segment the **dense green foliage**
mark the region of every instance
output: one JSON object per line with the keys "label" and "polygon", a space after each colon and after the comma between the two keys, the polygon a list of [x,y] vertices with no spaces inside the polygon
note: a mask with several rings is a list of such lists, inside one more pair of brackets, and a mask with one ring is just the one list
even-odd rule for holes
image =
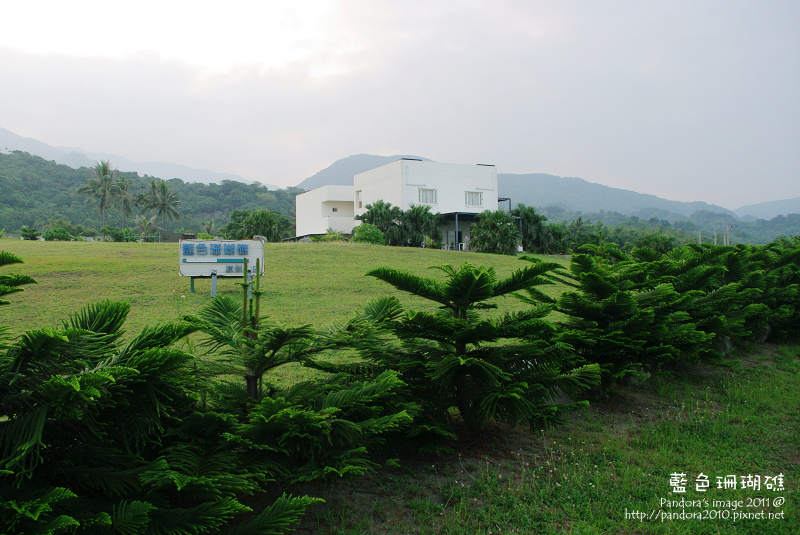
{"label": "dense green foliage", "polygon": [[441,227],[443,223],[442,217],[438,214],[431,212],[430,206],[414,205],[406,211],[378,199],[375,203],[366,205],[367,211],[355,219],[374,225],[383,233],[386,244],[395,246],[428,247],[440,248],[440,241]]}
{"label": "dense green foliage", "polygon": [[56,227],[46,231],[43,235],[43,239],[46,241],[68,241],[72,239],[72,236],[62,227]]}
{"label": "dense green foliage", "polygon": [[[172,220],[177,220],[181,218],[177,207],[180,202],[178,194],[172,190],[166,181],[162,179],[153,179],[144,193],[137,195],[136,200],[136,205],[140,206],[149,211],[156,221],[160,218],[162,222],[161,229],[167,231],[167,219]],[[121,209],[121,214],[124,220],[125,211]],[[115,196],[115,203],[119,197]],[[118,206],[122,206],[120,202],[117,202]],[[118,187],[117,194],[121,191]]]}
{"label": "dense green foliage", "polygon": [[[311,330],[268,327],[257,321],[259,288],[256,280],[255,300],[242,307],[223,299],[215,300],[197,319],[146,328],[128,344],[119,343],[129,304],[102,301],[70,316],[61,329],[28,330],[13,345],[0,347],[0,524],[8,534],[55,533],[196,534],[204,533],[277,534],[291,527],[316,499],[283,495],[247,520],[240,518],[251,510],[240,499],[267,489],[271,482],[293,483],[362,475],[377,465],[369,459],[384,433],[406,425],[412,417],[392,400],[404,385],[391,371],[369,381],[308,381],[285,391],[261,390],[252,396],[240,397],[235,383],[207,383],[207,371],[189,354],[169,346],[201,327],[209,333],[211,346],[227,345],[250,373],[261,373],[293,359],[282,354],[310,339]],[[5,293],[32,281],[20,276],[4,277],[0,289]],[[0,265],[20,261],[2,252]]]}
{"label": "dense green foliage", "polygon": [[289,218],[278,213],[264,209],[259,210],[234,210],[231,214],[229,223],[220,230],[221,235],[229,239],[251,239],[257,235],[265,237],[270,242],[277,242],[290,236],[293,223]]}
{"label": "dense green foliage", "polygon": [[383,233],[378,227],[373,224],[364,222],[355,227],[351,241],[355,243],[366,243],[382,245],[385,244],[385,238]]}
{"label": "dense green foliage", "polygon": [[20,230],[20,234],[23,239],[28,240],[35,240],[40,234],[38,229],[34,228],[30,228],[24,225]]}
{"label": "dense green foliage", "polygon": [[77,190],[77,194],[88,196],[87,203],[97,202],[99,211],[102,218],[102,226],[106,227],[106,213],[109,207],[115,203],[116,197],[120,190],[116,178],[116,170],[112,169],[111,165],[109,161],[100,161],[92,170],[93,176],[87,180],[86,184]]}
{"label": "dense green foliage", "polygon": [[[74,225],[90,229],[100,229],[104,223],[96,201],[87,205],[84,196],[76,194],[95,175],[87,168],[76,169],[21,152],[0,155],[0,213],[0,227],[15,233],[24,225],[41,229],[52,228],[48,221],[62,219]],[[248,210],[267,209],[288,216],[294,214],[294,196],[302,191],[295,188],[273,191],[256,183],[248,184],[227,180],[220,184],[188,183],[174,178],[165,180],[170,190],[179,200],[180,226],[190,231],[202,231],[202,221],[215,220],[218,227],[227,224],[233,210]],[[148,192],[154,177],[140,176],[136,173],[116,171],[117,186],[127,191],[127,209],[118,203],[109,205],[106,211],[106,224],[118,227],[126,225],[136,226],[148,220],[151,215],[142,216],[130,200]],[[163,226],[164,222],[159,215],[156,225]],[[146,228],[142,235],[153,235]]]}
{"label": "dense green foliage", "polygon": [[453,415],[457,414],[469,428],[481,428],[491,421],[500,421],[513,425],[524,421],[540,427],[557,422],[561,413],[581,406],[571,401],[599,381],[599,368],[595,365],[573,368],[574,357],[569,346],[554,341],[552,325],[543,320],[552,307],[544,305],[521,314],[508,314],[496,319],[483,318],[479,311],[496,307],[489,300],[549,282],[542,275],[557,268],[559,264],[543,263],[518,270],[505,279],[498,279],[493,269],[466,263],[459,268],[438,266],[448,276],[444,282],[388,268],[374,270],[367,273],[397,288],[441,305],[441,313],[403,310],[396,298],[384,298],[372,302],[338,334],[347,346],[357,348],[365,363],[337,365],[316,361],[310,364],[323,370],[349,374],[353,377],[368,378],[393,370],[409,386],[410,400],[420,406],[422,411],[402,441],[424,449],[440,447],[442,438],[453,438]]}
{"label": "dense green foliage", "polygon": [[[166,227],[168,223],[162,215],[139,214],[134,201],[149,192],[154,177],[116,171],[115,200],[100,211],[99,198],[91,197],[88,206],[77,192],[97,177],[87,167],[77,170],[15,150],[12,154],[0,154],[0,227],[16,234],[23,225],[46,230],[60,225],[74,236],[91,236],[104,226],[103,214],[111,227],[136,227],[135,234],[150,236],[156,233],[156,226]],[[670,243],[678,246],[692,242],[723,243],[723,227],[728,227],[732,243],[767,244],[780,235],[796,235],[800,233],[800,214],[778,216],[771,220],[741,221],[730,215],[700,211],[685,219],[668,212],[645,220],[611,211],[592,213],[571,212],[557,206],[533,207],[516,208],[513,215],[523,218],[523,247],[527,252],[550,254],[568,253],[587,243],[612,242],[627,250],[645,245],[662,249]],[[173,177],[166,181],[170,192],[179,199],[180,227],[191,232],[201,232],[204,222],[214,220],[218,229],[228,224],[234,211],[270,210],[293,219],[295,196],[303,191],[296,188],[269,190],[261,185],[227,181],[217,184],[186,183]],[[416,214],[403,228],[398,208],[388,205],[378,211],[379,201],[372,207],[379,213],[376,219],[361,219],[376,225],[384,233],[388,244],[436,246],[439,234],[430,229],[438,224],[424,214]],[[72,232],[65,224],[53,225],[49,221],[59,219],[87,232]]]}
{"label": "dense green foliage", "polygon": [[764,339],[771,335],[780,338],[795,336],[800,326],[800,238],[781,238],[768,246],[716,246],[692,244],[663,253],[642,247],[626,254],[613,245],[584,246],[585,253],[573,255],[569,272],[560,271],[552,277],[575,288],[556,299],[529,290],[526,300],[530,304],[550,303],[567,318],[560,322],[558,339],[575,347],[585,362],[599,363],[604,369],[604,385],[608,387],[630,375],[645,377],[665,366],[689,363],[699,359],[722,358],[736,342]]}
{"label": "dense green foliage", "polygon": [[478,221],[470,226],[470,234],[469,245],[472,250],[481,252],[512,255],[516,254],[522,238],[519,228],[512,216],[500,210],[492,212],[487,210],[478,215]]}
{"label": "dense green foliage", "polygon": [[[316,500],[285,495],[284,485],[365,475],[395,449],[440,450],[459,437],[460,421],[473,430],[492,422],[529,423],[539,429],[558,422],[563,412],[585,406],[583,399],[602,381],[603,391],[634,375],[643,380],[662,369],[706,359],[722,360],[737,343],[795,336],[800,330],[800,238],[782,238],[766,246],[689,245],[663,253],[645,247],[626,252],[613,245],[587,245],[572,258],[568,272],[559,264],[528,257],[526,266],[501,279],[491,268],[471,264],[438,266],[445,279],[423,277],[390,268],[374,269],[367,274],[440,307],[439,312],[406,310],[394,296],[375,300],[348,322],[323,331],[274,324],[261,311],[261,279],[241,284],[241,299],[218,295],[194,317],[145,329],[126,344],[121,339],[130,304],[104,301],[70,315],[60,327],[29,330],[13,341],[0,329],[0,523],[7,533],[245,534],[282,533]],[[294,362],[327,372],[324,376],[283,387],[270,379],[276,369]],[[198,331],[212,358],[201,360],[173,344]],[[507,295],[518,295],[530,305],[526,311],[487,315]],[[0,275],[0,299],[35,281],[23,275]],[[269,491],[272,498],[262,510],[251,513],[244,498]],[[541,287],[559,280],[572,288],[558,297],[548,297]],[[0,266],[20,262],[15,256],[0,252]],[[561,314],[556,322],[545,319],[553,309]]]}
{"label": "dense green foliage", "polygon": [[[587,213],[576,211],[569,211],[557,206],[547,206],[536,209],[538,213],[547,217],[551,228],[559,224],[572,225],[580,218],[584,221],[583,235],[597,237],[598,231],[602,230],[604,240],[616,243],[622,247],[629,243],[633,243],[641,233],[655,233],[664,234],[674,237],[677,246],[692,242],[699,242],[723,245],[724,227],[728,227],[732,244],[743,243],[761,245],[769,243],[782,235],[800,235],[800,214],[781,215],[769,220],[743,221],[730,215],[706,211],[698,211],[686,218],[676,218],[675,214],[665,213],[645,218],[604,210],[594,213]],[[572,248],[576,248],[582,243],[573,243]],[[583,243],[598,243],[587,241]]]}

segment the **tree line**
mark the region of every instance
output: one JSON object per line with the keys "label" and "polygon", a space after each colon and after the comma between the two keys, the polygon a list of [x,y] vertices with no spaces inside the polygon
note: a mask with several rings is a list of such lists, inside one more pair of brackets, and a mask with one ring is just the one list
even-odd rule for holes
{"label": "tree line", "polygon": [[[534,207],[520,204],[509,213],[501,210],[483,212],[477,215],[477,221],[470,225],[469,248],[478,252],[483,252],[515,255],[521,249],[527,252],[539,254],[569,254],[588,244],[614,243],[627,252],[636,247],[648,247],[660,252],[667,252],[673,248],[695,241],[693,234],[664,225],[664,221],[648,221],[636,225],[624,224],[615,227],[604,225],[601,221],[595,224],[585,221],[581,215],[569,223],[557,222],[548,222],[548,218]],[[355,218],[363,222],[354,229],[354,240],[397,246],[442,247],[443,216],[431,212],[429,206],[413,206],[407,211],[380,200],[368,205],[365,213]],[[371,239],[362,239],[368,228],[371,234]],[[372,229],[381,232],[379,236]],[[333,236],[340,239],[344,236]]]}
{"label": "tree line", "polygon": [[[24,226],[42,232],[62,227],[71,235],[96,235],[104,225],[117,228],[120,235],[125,228],[139,226],[130,220],[127,210],[107,209],[104,220],[98,206],[85,204],[86,197],[76,192],[95,176],[89,168],[74,169],[16,150],[10,154],[0,154],[0,231],[17,233]],[[674,237],[674,245],[700,241],[713,243],[716,235],[718,243],[722,243],[722,229],[727,226],[734,243],[766,244],[777,236],[800,234],[800,213],[752,222],[738,221],[729,215],[698,211],[688,219],[674,220],[674,213],[643,219],[614,212],[585,213],[571,212],[555,206],[536,207],[538,216],[548,217],[544,224],[550,235],[542,234],[537,252],[544,252],[549,240],[551,253],[560,253],[575,249],[584,243],[598,243],[600,234],[604,240],[626,247],[642,244],[641,234],[651,233],[645,238],[653,243],[658,234]],[[235,213],[266,210],[282,216],[283,237],[293,236],[294,220],[294,197],[303,190],[295,188],[272,190],[256,183],[248,184],[226,180],[219,184],[187,183],[175,178],[164,181],[165,185],[179,200],[180,224],[172,225],[162,215],[154,219],[151,225],[130,232],[147,235],[158,231],[156,227],[207,233],[212,226],[217,233],[232,222]],[[421,243],[420,233],[434,236],[426,226],[430,224],[429,217],[420,213],[406,222],[404,232],[417,234],[404,237],[395,234],[389,236],[387,242],[397,245],[402,239],[407,243]],[[116,171],[117,180],[125,180],[127,190],[134,198],[148,193],[154,177]]]}
{"label": "tree line", "polygon": [[[177,220],[160,215],[152,220],[152,226],[140,229],[128,211],[116,209],[112,203],[106,206],[104,223],[98,200],[86,204],[87,196],[76,193],[97,175],[90,168],[75,169],[16,150],[10,154],[0,153],[0,204],[0,229],[17,234],[23,226],[38,230],[38,235],[59,227],[65,228],[73,236],[99,235],[103,226],[115,227],[120,234],[127,227],[135,234],[153,235],[160,228],[201,233],[211,221],[215,232],[229,224],[234,211],[268,210],[290,218],[293,228],[294,196],[302,191],[295,188],[271,190],[257,183],[247,184],[234,181],[224,181],[220,184],[189,183],[173,178],[164,181],[166,189],[180,201],[175,207],[181,218]],[[135,199],[142,195],[150,195],[153,179],[161,187],[161,179],[132,172],[115,171],[114,182],[125,181],[127,191]],[[153,216],[151,210],[144,208],[147,221]],[[132,207],[136,212],[145,207],[134,203]]]}

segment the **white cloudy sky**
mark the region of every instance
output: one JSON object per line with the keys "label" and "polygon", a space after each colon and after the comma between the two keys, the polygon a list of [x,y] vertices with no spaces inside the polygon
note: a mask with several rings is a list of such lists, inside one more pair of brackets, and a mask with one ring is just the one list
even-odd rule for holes
{"label": "white cloudy sky", "polygon": [[135,161],[166,161],[231,173],[267,183],[293,185],[340,158],[353,154],[415,154],[444,162],[497,164],[499,172],[541,172],[574,177],[678,200],[701,200],[729,207],[800,196],[800,2],[773,0],[607,0],[475,0],[207,1],[203,0],[51,1],[0,2],[0,127],[48,143],[122,155]]}

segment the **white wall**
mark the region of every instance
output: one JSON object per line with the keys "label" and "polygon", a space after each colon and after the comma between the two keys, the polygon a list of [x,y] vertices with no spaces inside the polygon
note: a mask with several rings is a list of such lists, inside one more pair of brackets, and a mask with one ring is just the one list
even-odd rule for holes
{"label": "white wall", "polygon": [[[329,227],[348,234],[359,222],[353,218],[366,212],[366,207],[380,200],[407,211],[413,205],[420,205],[419,188],[436,190],[436,203],[429,205],[433,213],[480,213],[486,210],[498,210],[497,171],[495,166],[456,164],[409,160],[398,160],[354,176],[354,186],[324,186],[297,196],[296,201],[296,235],[324,234]],[[481,192],[482,202],[481,206],[467,205],[467,192]],[[466,240],[468,235],[469,223],[464,222],[458,226]]]}
{"label": "white wall", "polygon": [[353,186],[330,185],[321,187],[311,191],[296,196],[296,235],[301,236],[315,234],[325,234],[328,228],[347,233],[351,232],[355,224],[353,217]]}
{"label": "white wall", "polygon": [[[354,176],[354,185],[356,200],[355,215],[360,215],[366,212],[366,207],[379,199],[405,210],[414,205],[425,204],[420,202],[419,193],[420,188],[436,190],[436,204],[430,204],[431,211],[441,213],[463,212],[470,213],[479,213],[485,210],[497,210],[497,172],[494,166],[458,164],[409,160],[400,160]],[[468,191],[482,193],[482,204],[478,206],[467,206],[466,195]]]}
{"label": "white wall", "polygon": [[354,197],[355,203],[354,210],[356,215],[361,215],[367,211],[366,206],[381,200],[394,206],[402,207],[402,164],[405,160],[399,160],[354,176]]}

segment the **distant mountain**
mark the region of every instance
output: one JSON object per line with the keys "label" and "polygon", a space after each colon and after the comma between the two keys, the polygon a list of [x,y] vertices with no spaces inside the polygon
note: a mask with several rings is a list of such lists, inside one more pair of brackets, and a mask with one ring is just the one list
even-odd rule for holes
{"label": "distant mountain", "polygon": [[[186,182],[194,182],[206,184],[215,183],[220,183],[224,180],[231,180],[246,183],[254,182],[236,174],[214,172],[206,169],[197,169],[182,165],[164,162],[135,162],[121,156],[104,153],[88,152],[76,147],[54,147],[31,138],[26,138],[0,127],[0,150],[7,152],[14,150],[19,150],[77,169],[81,167],[94,167],[99,160],[110,160],[113,166],[123,172],[132,172],[164,179],[178,178]],[[269,189],[276,190],[281,188],[275,185],[263,184]]]}
{"label": "distant mountain", "polygon": [[296,186],[307,191],[326,185],[353,185],[354,175],[370,170],[403,158],[415,158],[430,161],[430,160],[416,156],[401,155],[389,156],[381,156],[365,154],[358,154],[349,156],[336,161],[328,167],[301,182]]}
{"label": "distant mountain", "polygon": [[744,206],[733,211],[743,219],[751,219],[755,218],[769,220],[779,215],[796,214],[800,214],[800,197],[783,200],[766,202],[757,204]]}
{"label": "distant mountain", "polygon": [[[675,220],[688,217],[698,211],[705,211],[726,214],[736,218],[734,213],[722,207],[701,202],[685,202],[668,200],[651,195],[601,185],[578,178],[568,178],[545,174],[518,174],[498,173],[499,196],[511,198],[512,209],[519,203],[542,208],[555,204],[568,211],[595,212],[604,211],[614,211],[643,218],[656,217],[660,219]],[[359,154],[341,159],[298,184],[298,188],[309,190],[326,185],[352,185],[354,175],[394,161],[400,158],[416,158],[428,160],[417,156],[382,156]]]}
{"label": "distant mountain", "polygon": [[643,218],[657,217],[661,219],[674,220],[676,216],[688,217],[699,210],[730,215],[736,217],[732,211],[719,206],[701,202],[683,202],[664,199],[650,194],[645,194],[589,182],[581,178],[556,176],[547,174],[518,174],[498,173],[498,189],[501,197],[511,197],[512,207],[519,203],[531,206],[542,207],[556,205],[569,211],[593,212],[614,211]]}

